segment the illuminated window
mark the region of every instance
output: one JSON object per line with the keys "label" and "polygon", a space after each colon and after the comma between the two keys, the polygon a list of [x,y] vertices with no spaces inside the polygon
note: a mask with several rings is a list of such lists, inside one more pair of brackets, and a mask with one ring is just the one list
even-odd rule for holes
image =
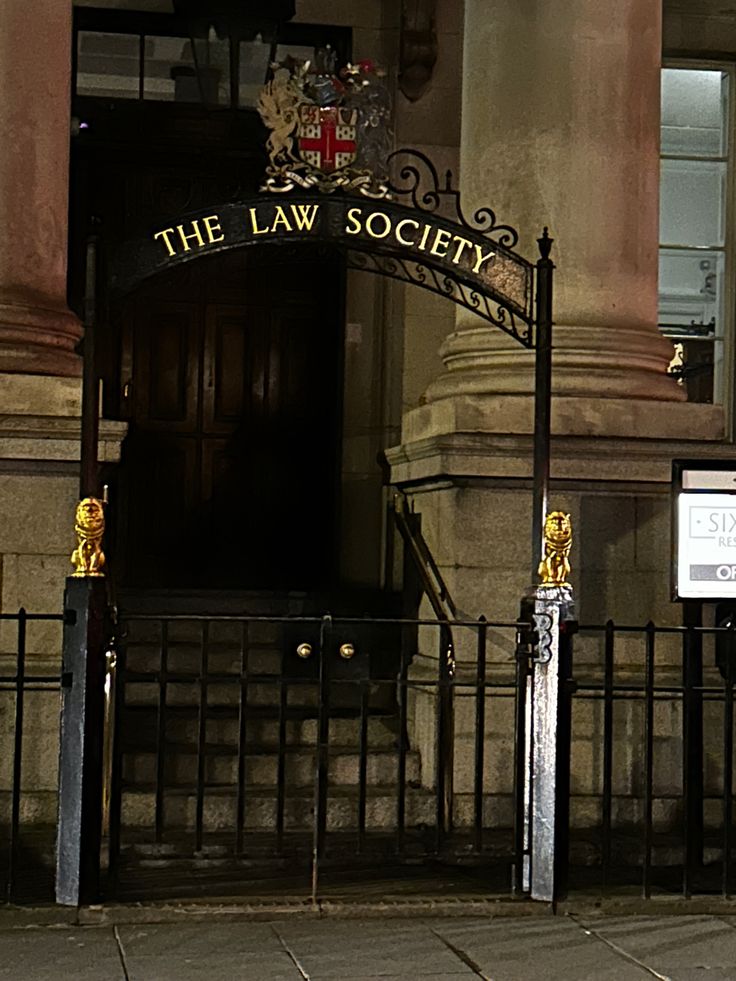
{"label": "illuminated window", "polygon": [[110,98],[138,99],[139,95],[140,38],[136,35],[119,33],[79,31],[77,35],[77,58],[76,89],[77,95]]}
{"label": "illuminated window", "polygon": [[154,102],[202,103],[209,107],[256,108],[260,91],[270,72],[271,63],[289,57],[311,60],[317,47],[331,46],[336,53],[340,64],[350,61],[352,29],[335,26],[285,23],[281,26],[277,37],[265,41],[260,33],[247,40],[218,36],[214,29],[195,38],[193,48],[186,21],[167,14],[149,14],[129,11],[75,7],[75,53],[74,96],[109,100],[132,99]]}
{"label": "illuminated window", "polygon": [[729,108],[732,73],[722,68],[704,67],[666,67],[662,75],[659,294],[659,316],[661,329],[675,343],[677,355],[672,367],[692,401],[724,404],[730,398],[731,382],[724,367],[732,358],[732,292],[729,285],[731,258],[727,230],[730,137]]}

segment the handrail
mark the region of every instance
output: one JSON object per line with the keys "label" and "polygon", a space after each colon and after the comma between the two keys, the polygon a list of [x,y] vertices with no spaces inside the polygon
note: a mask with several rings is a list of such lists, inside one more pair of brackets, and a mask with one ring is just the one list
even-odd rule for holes
{"label": "handrail", "polygon": [[419,575],[424,591],[437,618],[444,621],[458,619],[458,610],[433,556],[416,520],[417,516],[410,510],[407,496],[401,490],[395,489],[391,509],[398,530]]}
{"label": "handrail", "polygon": [[405,547],[405,554],[410,556],[418,573],[422,588],[440,625],[440,644],[439,677],[441,684],[439,703],[438,738],[439,759],[436,774],[438,798],[438,810],[437,817],[439,838],[453,827],[454,769],[454,692],[450,683],[456,671],[455,646],[450,623],[458,619],[458,610],[427,543],[420,530],[418,516],[410,509],[407,497],[400,489],[394,489],[390,510]]}

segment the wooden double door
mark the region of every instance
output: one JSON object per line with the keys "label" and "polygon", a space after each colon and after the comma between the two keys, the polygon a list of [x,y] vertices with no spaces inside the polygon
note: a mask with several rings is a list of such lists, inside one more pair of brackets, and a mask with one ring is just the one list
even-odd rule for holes
{"label": "wooden double door", "polygon": [[266,247],[192,261],[187,267],[158,278],[129,299],[120,313],[120,404],[129,425],[120,468],[120,516],[117,539],[122,578],[125,585],[167,588],[313,589],[330,585],[335,576],[341,424],[344,269],[340,256]]}

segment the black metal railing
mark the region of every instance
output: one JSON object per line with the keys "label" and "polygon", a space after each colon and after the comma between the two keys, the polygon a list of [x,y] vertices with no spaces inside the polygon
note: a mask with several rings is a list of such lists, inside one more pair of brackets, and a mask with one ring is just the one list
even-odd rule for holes
{"label": "black metal railing", "polygon": [[734,684],[736,677],[736,633],[730,628],[619,625],[609,621],[601,626],[581,626],[576,642],[572,718],[573,741],[571,806],[573,883],[597,883],[605,892],[637,881],[645,898],[661,892],[691,894],[720,892],[727,897],[733,893],[733,804]]}
{"label": "black metal railing", "polygon": [[[122,617],[117,669],[116,734],[110,816],[110,894],[121,896],[196,894],[198,889],[252,893],[271,887],[277,871],[292,891],[315,899],[330,894],[344,874],[369,869],[383,880],[428,876],[447,862],[468,891],[486,893],[509,890],[513,855],[513,732],[517,623],[453,620],[456,666],[452,676],[446,671],[447,624],[429,620],[310,617],[150,616]],[[454,793],[448,798],[443,752],[443,695],[450,689],[457,708],[450,738],[464,750],[454,772]]]}
{"label": "black metal railing", "polygon": [[[52,897],[53,837],[56,819],[56,759],[61,661],[61,643],[40,634],[48,625],[63,622],[63,614],[30,614],[22,607],[17,613],[0,613],[0,628],[3,632],[0,656],[0,721],[3,725],[1,754],[4,763],[0,780],[0,902],[13,902],[23,899],[48,899]],[[49,658],[58,666],[53,670],[38,670],[39,652],[49,666]]]}
{"label": "black metal railing", "polygon": [[[138,615],[123,618],[120,626],[109,820],[109,895],[143,898],[220,893],[262,895],[276,890],[315,899],[337,895],[347,883],[388,895],[412,879],[423,892],[484,895],[508,891],[522,857],[514,794],[522,784],[514,719],[525,709],[516,670],[535,657],[526,624],[468,620]],[[643,897],[734,892],[734,689],[736,682],[736,629],[622,624],[581,625],[575,641],[571,705],[570,886],[612,893],[637,885]],[[52,898],[59,690],[57,630],[63,616],[20,612],[0,615],[0,732],[0,886],[4,902]],[[442,705],[449,692],[455,709],[450,736],[454,750],[448,795]],[[445,671],[448,625],[454,638],[454,673]]]}

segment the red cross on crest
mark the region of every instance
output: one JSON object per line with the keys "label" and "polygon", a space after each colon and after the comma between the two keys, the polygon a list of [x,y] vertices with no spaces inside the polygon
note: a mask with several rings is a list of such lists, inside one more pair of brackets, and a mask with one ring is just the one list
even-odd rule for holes
{"label": "red cross on crest", "polygon": [[314,167],[327,173],[349,166],[355,159],[357,153],[356,130],[358,110],[302,104],[299,108],[299,118],[298,145],[300,155],[304,161]]}

